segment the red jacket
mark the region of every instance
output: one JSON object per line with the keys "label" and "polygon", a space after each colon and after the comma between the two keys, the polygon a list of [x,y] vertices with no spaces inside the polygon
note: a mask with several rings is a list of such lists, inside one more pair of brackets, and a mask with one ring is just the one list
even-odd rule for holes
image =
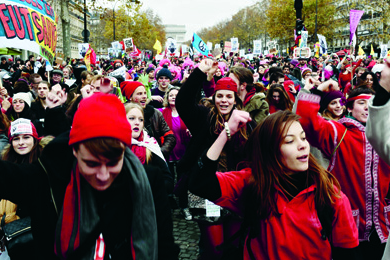
{"label": "red jacket", "polygon": [[[310,144],[320,149],[330,160],[329,170],[333,173],[340,183],[342,190],[347,196],[351,203],[352,212],[359,230],[359,241],[367,241],[373,225],[382,243],[386,242],[389,233],[390,219],[390,206],[386,203],[385,198],[389,190],[390,176],[390,166],[383,161],[374,150],[366,137],[365,128],[362,124],[357,121],[350,118],[343,118],[337,122],[333,121],[327,121],[318,115],[320,97],[315,95],[300,93],[297,109],[297,114],[301,116],[300,121],[305,131]],[[344,134],[347,128],[347,131],[343,140],[333,156],[331,156]]]}
{"label": "red jacket", "polygon": [[[331,247],[329,242],[322,240],[321,235],[322,227],[317,215],[314,198],[315,192],[315,186],[313,185],[302,191],[290,201],[288,199],[283,192],[279,191],[277,203],[278,210],[281,214],[280,217],[272,216],[266,220],[260,220],[260,234],[251,240],[251,248],[256,259],[309,259],[313,260],[320,259],[331,259]],[[251,174],[251,169],[248,168],[241,171],[220,173],[217,173],[218,180],[221,188],[222,196],[217,200],[213,202],[216,204],[229,209],[240,215],[244,212],[243,190],[248,184]],[[346,196],[341,192],[341,198],[336,200],[334,207],[334,214],[332,226],[332,242],[335,247],[352,248],[358,246],[358,232],[352,217],[350,204]],[[244,246],[244,259],[250,259],[246,246]]]}

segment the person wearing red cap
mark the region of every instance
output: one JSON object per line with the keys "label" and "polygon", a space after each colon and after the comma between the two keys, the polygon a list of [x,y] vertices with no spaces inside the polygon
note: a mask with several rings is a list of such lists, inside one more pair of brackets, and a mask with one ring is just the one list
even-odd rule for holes
{"label": "person wearing red cap", "polygon": [[[359,249],[363,259],[381,259],[389,233],[388,226],[388,205],[386,198],[389,190],[390,178],[390,166],[380,157],[367,140],[365,133],[367,120],[369,116],[368,104],[369,99],[373,97],[374,91],[366,87],[360,87],[351,91],[346,103],[348,115],[338,121],[326,120],[317,114],[320,108],[320,96],[301,92],[298,96],[297,114],[301,116],[300,121],[311,145],[317,147],[330,161],[329,171],[337,178],[341,185],[341,189],[347,196],[350,201],[354,219],[359,231]],[[318,90],[326,93],[331,91],[340,90],[336,81],[326,81],[319,86]],[[308,81],[304,86],[308,90],[312,88],[312,84]]]}
{"label": "person wearing red cap", "polygon": [[176,139],[173,133],[166,122],[161,112],[156,109],[152,106],[147,104],[147,95],[145,87],[141,82],[135,81],[123,81],[120,86],[122,91],[122,94],[126,97],[128,101],[140,104],[144,110],[145,123],[144,127],[150,136],[155,138],[158,142],[160,146],[166,160],[168,160],[170,154],[176,144]]}
{"label": "person wearing red cap", "polygon": [[[204,59],[200,64],[191,74],[181,88],[175,100],[178,113],[189,130],[192,136],[191,140],[184,155],[177,166],[177,172],[183,176],[187,176],[196,164],[198,159],[207,147],[212,145],[219,133],[225,129],[226,125],[234,110],[238,110],[242,109],[242,102],[237,93],[237,84],[232,78],[228,77],[218,80],[215,87],[215,92],[212,98],[213,104],[211,108],[198,104],[196,96],[200,89],[207,80],[207,75],[213,75],[218,67],[218,63],[208,59]],[[214,247],[220,244],[239,228],[239,221],[223,210],[222,217],[211,218],[206,215],[206,204],[204,200],[199,200],[202,202],[192,206],[190,201],[190,208],[197,208],[191,212],[195,220],[206,219],[208,221],[197,221],[201,232],[200,244],[201,250],[201,259],[220,259],[225,252],[218,252]],[[249,122],[246,127],[241,128],[238,134],[234,136],[228,135],[229,140],[224,147],[224,157],[220,160],[219,167],[219,171],[227,171],[236,169],[239,162],[243,160],[244,146],[252,126]],[[181,177],[180,185],[186,185],[185,178]],[[225,213],[230,216],[226,217]],[[229,227],[226,223],[230,223]]]}
{"label": "person wearing red cap", "polygon": [[95,257],[118,259],[157,259],[157,246],[156,215],[151,187],[146,174],[139,160],[129,149],[132,137],[130,124],[127,120],[124,106],[116,96],[111,94],[96,93],[82,100],[74,117],[71,131],[60,135],[46,146],[38,162],[25,167],[0,160],[0,198],[6,198],[13,202],[20,201],[31,208],[32,229],[36,251],[33,255],[37,259],[99,259]]}

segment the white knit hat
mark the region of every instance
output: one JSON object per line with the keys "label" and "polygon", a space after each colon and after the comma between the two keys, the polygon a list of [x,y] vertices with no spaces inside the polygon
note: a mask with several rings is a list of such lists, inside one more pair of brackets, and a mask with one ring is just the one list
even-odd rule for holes
{"label": "white knit hat", "polygon": [[28,104],[29,107],[31,107],[31,99],[29,93],[24,92],[20,92],[18,93],[13,95],[13,100],[17,99],[21,99],[27,104]]}

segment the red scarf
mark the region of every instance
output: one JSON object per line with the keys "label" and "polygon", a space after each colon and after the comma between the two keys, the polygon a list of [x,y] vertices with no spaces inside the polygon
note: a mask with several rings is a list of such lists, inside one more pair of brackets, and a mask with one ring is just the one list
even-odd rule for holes
{"label": "red scarf", "polygon": [[[146,147],[140,146],[133,144],[130,147],[130,148],[134,154],[138,157],[143,165],[145,164],[146,160]],[[136,140],[142,142],[144,139],[144,134],[142,129],[140,136]]]}
{"label": "red scarf", "polygon": [[[163,116],[169,127],[173,132],[172,117],[172,110],[170,107],[166,107],[166,108],[162,110],[162,112]],[[182,140],[185,140],[186,132],[187,127],[186,126],[180,117],[179,116],[180,122],[180,138],[181,136]]]}
{"label": "red scarf", "polygon": [[244,99],[243,105],[244,107],[248,104],[250,100],[256,93],[256,89],[253,87],[246,95]]}

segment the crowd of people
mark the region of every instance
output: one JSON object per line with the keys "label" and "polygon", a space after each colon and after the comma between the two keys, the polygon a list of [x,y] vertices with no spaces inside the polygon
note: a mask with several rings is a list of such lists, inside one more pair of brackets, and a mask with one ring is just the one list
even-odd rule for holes
{"label": "crowd of people", "polygon": [[30,56],[28,60],[1,57],[0,72],[0,200],[0,216],[3,220],[0,232],[0,255],[7,255],[7,239],[1,229],[13,221],[30,217],[33,238],[27,249],[6,256],[13,260],[29,258],[48,259],[179,259],[180,249],[173,236],[172,210],[179,208],[183,219],[197,222],[200,231],[199,259],[379,259],[390,259],[390,249],[386,248],[390,225],[389,187],[390,183],[390,137],[388,133],[390,88],[390,60],[344,54],[340,57],[334,53],[320,57],[298,58],[269,55],[248,59],[227,53],[216,58],[165,57],[161,60],[144,61],[131,59],[101,60],[88,69],[83,60],[68,59],[49,71],[41,57]]}

